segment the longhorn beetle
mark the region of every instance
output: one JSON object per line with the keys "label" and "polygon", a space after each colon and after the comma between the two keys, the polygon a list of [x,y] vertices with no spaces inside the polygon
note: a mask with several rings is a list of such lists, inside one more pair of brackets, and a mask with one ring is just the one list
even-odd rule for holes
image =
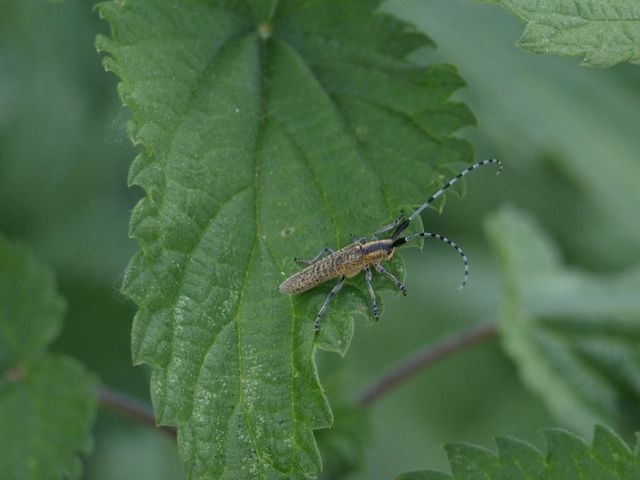
{"label": "longhorn beetle", "polygon": [[[330,292],[316,315],[314,326],[315,334],[319,332],[321,319],[324,315],[330,300],[342,289],[346,278],[351,278],[364,270],[365,280],[372,303],[374,319],[378,321],[379,309],[371,281],[372,275],[370,264],[380,273],[386,275],[405,296],[407,292],[402,282],[380,264],[381,261],[391,261],[395,248],[419,237],[435,238],[446,243],[459,253],[464,263],[464,278],[459,290],[466,285],[468,278],[468,260],[462,249],[446,237],[431,232],[422,232],[403,237],[399,236],[423,210],[463,177],[477,168],[492,163],[498,164],[498,175],[502,170],[502,163],[495,159],[486,159],[478,162],[461,171],[446,183],[405,220],[403,213],[392,223],[382,227],[375,232],[371,240],[364,238],[358,239],[353,236],[351,244],[337,251],[327,247],[323,248],[317,256],[310,260],[295,259],[309,266],[287,278],[279,287],[280,292],[287,294],[297,294],[302,293],[328,280],[339,277],[339,281]],[[389,238],[379,240],[378,235],[393,230]]]}

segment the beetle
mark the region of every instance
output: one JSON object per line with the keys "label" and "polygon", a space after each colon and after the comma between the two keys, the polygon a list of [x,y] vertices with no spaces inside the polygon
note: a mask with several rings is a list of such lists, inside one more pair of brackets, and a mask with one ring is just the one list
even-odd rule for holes
{"label": "beetle", "polygon": [[[474,163],[449,180],[436,192],[431,196],[406,219],[402,212],[395,221],[378,229],[373,235],[371,241],[364,238],[358,239],[352,236],[352,243],[339,250],[335,251],[329,247],[323,248],[317,256],[309,260],[295,258],[308,266],[287,278],[279,287],[280,292],[293,295],[305,292],[331,279],[340,278],[326,298],[316,316],[314,323],[314,330],[317,335],[320,329],[320,321],[324,315],[331,299],[341,290],[347,278],[353,277],[363,271],[365,272],[365,281],[371,299],[374,318],[379,319],[379,309],[371,281],[372,277],[371,264],[380,273],[388,277],[403,294],[407,295],[407,290],[402,282],[382,266],[380,262],[391,260],[396,248],[418,237],[433,238],[445,242],[461,255],[464,265],[464,278],[459,290],[466,285],[468,278],[468,260],[462,249],[449,239],[436,233],[422,232],[402,237],[401,234],[419,214],[453,185],[472,171],[487,164],[497,164],[498,168],[497,175],[502,171],[502,162],[492,158]],[[380,234],[394,230],[389,238],[379,239]]]}

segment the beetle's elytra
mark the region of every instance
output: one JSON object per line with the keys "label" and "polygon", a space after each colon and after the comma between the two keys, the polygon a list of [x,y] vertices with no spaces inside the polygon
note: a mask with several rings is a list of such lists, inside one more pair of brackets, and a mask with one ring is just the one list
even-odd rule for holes
{"label": "beetle's elytra", "polygon": [[363,244],[358,242],[349,245],[320,259],[315,260],[306,268],[298,272],[287,279],[280,285],[280,292],[288,294],[295,294],[302,293],[326,281],[339,276],[352,277],[358,274],[368,265],[372,263],[377,263],[383,260],[390,261],[394,251],[393,240],[386,239],[384,240],[374,240]]}
{"label": "beetle's elytra", "polygon": [[[340,278],[323,303],[315,318],[314,327],[316,334],[319,332],[320,322],[331,299],[340,291],[346,279],[355,276],[364,270],[366,283],[371,299],[374,318],[378,320],[379,314],[376,296],[371,283],[372,274],[370,266],[386,276],[406,295],[406,289],[401,281],[383,267],[379,262],[392,260],[395,248],[419,237],[435,238],[448,244],[461,255],[464,265],[464,278],[460,288],[464,287],[468,278],[468,260],[462,249],[446,237],[431,232],[422,232],[403,237],[399,236],[418,215],[449,188],[467,174],[481,166],[493,163],[498,165],[498,173],[502,172],[502,163],[495,159],[487,159],[475,163],[457,174],[432,195],[405,220],[403,213],[392,223],[382,227],[374,233],[371,240],[352,238],[353,243],[337,251],[326,246],[313,260],[300,260],[309,266],[289,277],[279,286],[281,292],[287,294],[300,294],[332,278]],[[393,230],[390,238],[378,239],[379,234]]]}

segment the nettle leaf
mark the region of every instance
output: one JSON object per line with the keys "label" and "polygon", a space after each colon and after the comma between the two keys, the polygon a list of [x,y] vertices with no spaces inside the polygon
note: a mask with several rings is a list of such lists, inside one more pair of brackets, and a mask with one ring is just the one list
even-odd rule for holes
{"label": "nettle leaf", "polygon": [[428,470],[411,472],[398,476],[397,480],[563,480],[571,479],[588,480],[629,480],[640,478],[640,462],[637,445],[634,453],[630,448],[619,436],[602,426],[596,426],[592,444],[588,445],[584,440],[568,432],[558,429],[543,430],[545,441],[547,447],[545,456],[528,443],[509,437],[496,438],[497,453],[478,446],[467,444],[450,444],[445,446],[452,474]]}
{"label": "nettle leaf", "polygon": [[518,46],[536,53],[551,53],[569,56],[585,56],[583,63],[594,66],[605,67],[626,61],[640,64],[640,3],[635,0],[610,0],[606,1],[590,0],[484,0],[502,5],[527,23],[524,33],[518,42]]}
{"label": "nettle leaf", "polygon": [[514,209],[505,209],[487,222],[487,230],[502,265],[506,294],[499,324],[506,349],[516,362],[524,380],[531,388],[541,394],[552,411],[562,421],[583,431],[596,421],[601,420],[634,426],[640,421],[640,382],[640,269],[636,267],[622,274],[587,274],[562,265],[559,252],[530,217]]}
{"label": "nettle leaf", "polygon": [[[416,66],[403,57],[431,42],[405,23],[375,12],[379,1],[184,2],[150,0],[108,2],[98,8],[113,30],[110,38],[98,37],[97,48],[108,53],[104,66],[120,76],[119,94],[134,116],[129,130],[134,143],[144,147],[130,169],[130,184],[141,186],[147,194],[132,213],[131,234],[142,246],[127,270],[123,290],[140,306],[133,325],[133,361],[152,365],[151,393],[158,423],[179,426],[178,442],[183,464],[189,478],[271,478],[312,476],[322,468],[312,430],[330,426],[333,417],[317,377],[313,354],[316,347],[345,354],[351,340],[354,314],[369,316],[368,295],[361,279],[353,279],[333,301],[317,338],[313,332],[313,318],[332,285],[326,285],[294,298],[278,292],[279,283],[300,268],[293,257],[312,257],[325,246],[336,248],[350,243],[350,234],[365,237],[394,218],[402,206],[420,204],[449,174],[452,162],[469,163],[473,157],[469,145],[450,134],[474,121],[467,107],[447,100],[464,83],[450,65]],[[376,277],[377,288],[391,288],[387,281]]]}
{"label": "nettle leaf", "polygon": [[63,355],[49,354],[26,370],[23,377],[14,372],[9,378],[5,377],[0,383],[0,423],[2,430],[0,437],[0,478],[40,479],[80,478],[82,466],[78,453],[89,454],[92,442],[89,432],[94,420],[96,407],[95,380],[79,362]]}
{"label": "nettle leaf", "polygon": [[87,453],[91,443],[89,432],[96,409],[95,380],[79,363],[63,355],[46,354],[46,348],[60,330],[64,303],[57,293],[51,272],[36,263],[25,249],[15,246],[0,235],[0,426],[0,478],[41,479],[76,478],[81,474],[81,463],[77,453]]}
{"label": "nettle leaf", "polygon": [[356,471],[361,467],[366,450],[368,438],[371,430],[369,422],[368,412],[358,404],[343,404],[333,405],[334,422],[331,429],[323,429],[316,432],[316,437],[323,459],[323,469],[321,479],[335,479],[344,478]]}
{"label": "nettle leaf", "polygon": [[56,291],[52,272],[36,263],[27,250],[12,244],[0,233],[0,372],[5,372],[10,369],[29,365],[41,357],[49,344],[59,333],[62,326],[62,317],[65,305],[63,300]]}

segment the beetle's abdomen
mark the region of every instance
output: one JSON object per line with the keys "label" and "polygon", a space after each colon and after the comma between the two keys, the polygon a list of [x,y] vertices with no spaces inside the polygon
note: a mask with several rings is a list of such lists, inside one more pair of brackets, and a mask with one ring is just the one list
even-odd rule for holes
{"label": "beetle's abdomen", "polygon": [[297,294],[302,293],[328,280],[343,276],[352,276],[360,272],[365,265],[363,255],[359,245],[354,244],[331,254],[289,277],[281,284],[279,288],[282,293],[289,294]]}
{"label": "beetle's abdomen", "polygon": [[320,275],[315,270],[315,265],[312,265],[296,273],[285,280],[279,287],[280,292],[287,294],[298,294],[306,291],[331,278],[331,276],[324,275]]}

